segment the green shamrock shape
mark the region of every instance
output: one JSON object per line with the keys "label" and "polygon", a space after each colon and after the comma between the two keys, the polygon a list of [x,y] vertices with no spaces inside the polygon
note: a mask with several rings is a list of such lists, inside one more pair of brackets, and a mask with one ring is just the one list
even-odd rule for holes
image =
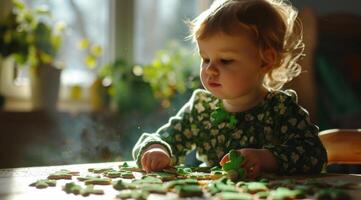
{"label": "green shamrock shape", "polygon": [[231,180],[237,180],[243,178],[245,172],[242,166],[243,163],[245,159],[244,156],[240,155],[238,155],[237,151],[232,149],[229,153],[229,161],[226,162],[223,166],[223,170],[227,172],[228,175]]}

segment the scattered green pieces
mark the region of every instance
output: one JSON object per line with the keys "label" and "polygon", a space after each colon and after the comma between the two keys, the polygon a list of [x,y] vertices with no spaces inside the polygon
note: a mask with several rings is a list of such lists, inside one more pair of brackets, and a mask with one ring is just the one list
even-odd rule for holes
{"label": "scattered green pieces", "polygon": [[82,189],[82,187],[81,186],[74,183],[75,182],[69,182],[71,183],[66,183],[64,187],[63,185],[63,190],[67,193],[72,193],[76,195],[80,194],[80,193]]}
{"label": "scattered green pieces", "polygon": [[210,169],[212,171],[222,171],[222,167],[219,166],[215,166]]}
{"label": "scattered green pieces", "polygon": [[242,193],[226,192],[222,192],[218,194],[217,195],[218,199],[223,200],[250,200],[252,199],[252,195],[247,193]]}
{"label": "scattered green pieces", "polygon": [[150,193],[144,192],[146,191],[136,190],[122,190],[124,191],[120,191],[116,196],[116,198],[121,199],[131,199],[129,198],[136,200],[146,200],[149,194]]}
{"label": "scattered green pieces", "polygon": [[129,171],[122,171],[120,177],[126,179],[133,179],[134,177],[133,173]]}
{"label": "scattered green pieces", "polygon": [[[93,194],[104,194],[104,190],[95,189],[94,185],[112,185],[114,189],[121,192],[115,197],[119,199],[126,199],[130,198],[140,200],[146,199],[152,193],[161,194],[166,195],[167,192],[176,192],[179,197],[202,197],[204,188],[212,195],[212,199],[218,199],[227,200],[252,199],[265,200],[270,199],[275,200],[304,199],[315,198],[321,200],[348,200],[352,197],[343,189],[356,189],[360,188],[361,184],[343,181],[336,181],[331,183],[327,183],[316,179],[309,179],[305,181],[301,179],[292,179],[274,180],[277,178],[270,178],[271,182],[265,179],[250,182],[246,180],[238,181],[240,179],[244,177],[244,170],[242,167],[244,161],[244,157],[237,154],[236,150],[231,150],[229,153],[230,160],[221,168],[219,166],[211,168],[207,167],[171,167],[160,172],[155,172],[147,174],[143,173],[142,179],[132,180],[124,180],[124,178],[133,179],[136,173],[133,174],[135,168],[127,163],[120,165],[121,170],[115,170],[111,168],[92,168],[88,170],[95,173],[90,176],[79,176],[79,172],[74,172],[62,169],[49,175],[47,179],[39,179],[28,186],[39,188],[56,187],[56,180],[61,179],[72,179],[72,176],[78,176],[76,180],[84,182],[85,186],[76,184],[75,182],[68,183],[61,187],[65,192],[80,195],[87,196]],[[122,178],[117,180],[112,183],[112,178]]]}
{"label": "scattered green pieces", "polygon": [[126,162],[125,162],[120,166],[123,167],[130,167],[128,163]]}
{"label": "scattered green pieces", "polygon": [[109,171],[104,173],[104,177],[105,176],[109,178],[117,178],[121,177],[122,173],[120,171],[112,170],[114,171]]}
{"label": "scattered green pieces", "polygon": [[245,170],[243,169],[242,165],[245,159],[242,155],[238,155],[237,151],[232,149],[229,153],[229,161],[226,162],[223,166],[223,170],[227,172],[229,178],[234,181],[239,180],[243,178],[245,174]]}
{"label": "scattered green pieces", "polygon": [[189,197],[199,197],[203,196],[203,193],[202,188],[197,185],[179,185],[181,186],[176,186],[175,189],[178,194],[178,196],[182,198]]}
{"label": "scattered green pieces", "polygon": [[173,180],[177,178],[177,176],[173,174],[165,172],[155,172],[147,174],[147,176],[151,176],[161,179],[163,181],[169,181]]}
{"label": "scattered green pieces", "polygon": [[345,192],[345,191],[339,189],[335,189],[330,188],[326,189],[323,189],[316,193],[316,199],[319,200],[349,200],[351,199],[350,195]]}
{"label": "scattered green pieces", "polygon": [[208,180],[213,178],[213,177],[210,173],[198,172],[191,172],[193,173],[189,173],[186,177],[190,179],[204,180]]}
{"label": "scattered green pieces", "polygon": [[292,190],[288,188],[282,187],[280,187],[275,190],[273,190],[271,191],[269,196],[274,200],[285,200],[299,198],[303,198],[302,193],[299,192],[301,191],[296,190]]}
{"label": "scattered green pieces", "polygon": [[209,167],[191,167],[191,170],[194,172],[199,172],[210,173],[211,172],[211,168]]}
{"label": "scattered green pieces", "polygon": [[84,182],[84,181],[97,178],[101,178],[102,177],[98,175],[96,176],[92,176],[86,175],[88,176],[83,177],[85,176],[81,176],[77,177],[78,180]]}
{"label": "scattered green pieces", "polygon": [[120,179],[121,180],[118,180],[114,182],[113,183],[113,188],[117,190],[133,189],[137,188],[135,187],[137,186],[131,183],[124,182],[124,181]]}
{"label": "scattered green pieces", "polygon": [[268,191],[261,191],[263,192],[259,192],[255,194],[258,199],[267,199],[268,195],[269,197],[270,192]]}
{"label": "scattered green pieces", "polygon": [[91,178],[87,180],[84,181],[85,185],[110,185],[112,182],[110,178],[106,178],[106,177],[104,178]]}
{"label": "scattered green pieces", "polygon": [[100,195],[104,194],[104,191],[100,189],[94,189],[94,185],[87,185],[83,190],[82,188],[81,195],[84,196],[89,196],[91,194]]}
{"label": "scattered green pieces", "polygon": [[89,196],[90,194],[94,194],[99,195],[104,194],[103,190],[98,189],[94,189],[94,186],[92,185],[87,186],[84,188],[83,188],[79,185],[78,185],[73,182],[69,182],[71,183],[67,183],[63,186],[63,190],[67,193],[71,193],[76,195],[81,194],[83,196]]}
{"label": "scattered green pieces", "polygon": [[224,176],[224,175],[228,175],[227,174],[220,166],[216,166],[210,169],[211,170],[210,173],[212,177],[212,179],[218,179]]}
{"label": "scattered green pieces", "polygon": [[187,185],[198,185],[198,181],[195,179],[178,179],[180,180],[175,180],[167,182],[165,185],[165,187],[169,190],[175,188],[176,186]]}
{"label": "scattered green pieces", "polygon": [[133,184],[141,185],[142,184],[161,184],[164,182],[160,179],[152,176],[143,176],[141,179],[135,180],[132,181]]}
{"label": "scattered green pieces", "polygon": [[85,185],[110,185],[111,183],[111,179],[109,178],[103,178],[99,176],[87,176],[83,177],[78,177],[77,179],[80,181],[85,182]]}
{"label": "scattered green pieces", "polygon": [[244,184],[240,186],[239,187],[243,190],[241,191],[246,192],[252,194],[253,194],[264,191],[268,191],[268,188],[265,183],[261,182],[244,182]]}
{"label": "scattered green pieces", "polygon": [[52,180],[67,179],[72,179],[72,176],[78,176],[79,174],[79,172],[71,171],[63,169],[62,170],[55,172],[49,175],[47,178]]}
{"label": "scattered green pieces", "polygon": [[192,173],[192,169],[187,167],[183,168],[177,168],[177,171],[178,175],[189,175],[187,174]]}
{"label": "scattered green pieces", "polygon": [[213,181],[210,182],[207,187],[208,192],[212,195],[214,195],[221,192],[238,192],[238,190],[236,188],[234,183],[228,179],[226,178],[223,178]]}
{"label": "scattered green pieces", "polygon": [[144,172],[144,170],[142,170],[142,169],[135,166],[131,166],[126,162],[122,163],[124,164],[119,165],[119,169],[122,170],[130,172]]}
{"label": "scattered green pieces", "polygon": [[113,168],[89,168],[88,171],[94,173],[99,174],[111,171],[115,171],[114,170]]}
{"label": "scattered green pieces", "polygon": [[42,180],[38,180],[35,182],[30,184],[29,186],[34,187],[38,188],[36,189],[41,189],[49,187],[52,187],[56,186],[56,182],[55,180],[41,179]]}
{"label": "scattered green pieces", "polygon": [[144,191],[150,193],[165,194],[167,193],[167,189],[161,184],[146,184],[142,186],[141,185],[141,189],[144,193]]}

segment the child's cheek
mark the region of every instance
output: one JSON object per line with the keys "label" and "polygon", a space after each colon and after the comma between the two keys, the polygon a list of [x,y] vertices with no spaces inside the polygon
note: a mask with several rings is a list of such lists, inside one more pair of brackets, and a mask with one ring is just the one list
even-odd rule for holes
{"label": "child's cheek", "polygon": [[246,73],[248,72],[243,73],[237,74],[239,75],[232,80],[236,80],[232,84],[235,88],[241,91],[246,91],[244,92],[251,90],[253,87],[254,89],[257,83],[258,83],[257,80],[252,73]]}

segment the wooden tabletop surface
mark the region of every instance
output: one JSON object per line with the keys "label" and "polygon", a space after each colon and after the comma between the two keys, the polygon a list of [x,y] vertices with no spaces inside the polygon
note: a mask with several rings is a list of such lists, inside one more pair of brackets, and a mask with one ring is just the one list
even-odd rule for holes
{"label": "wooden tabletop surface", "polygon": [[[103,189],[105,194],[103,195],[91,195],[87,197],[77,196],[71,194],[67,194],[60,188],[66,183],[71,181],[69,180],[61,180],[57,181],[57,186],[44,189],[37,189],[33,187],[29,187],[30,184],[39,179],[44,179],[51,173],[64,169],[75,171],[79,171],[81,175],[86,175],[90,173],[86,171],[89,168],[97,168],[110,167],[117,169],[121,162],[111,162],[109,163],[99,163],[81,164],[57,166],[34,167],[22,168],[0,169],[0,199],[3,200],[24,200],[28,200],[49,199],[53,200],[76,199],[81,199],[83,198],[87,200],[94,199],[115,199],[115,197],[118,192],[110,186],[95,186],[96,188]],[[321,176],[313,176],[301,177],[304,178],[313,178],[327,182],[332,182],[340,180],[352,182],[361,183],[361,174],[326,174]],[[148,199],[178,199],[175,194],[170,193],[167,197],[156,195],[150,195]],[[361,200],[361,190],[360,188],[356,190],[350,190],[348,191],[354,200]],[[77,180],[73,178],[73,181],[77,182]],[[193,198],[197,200],[201,198]],[[294,178],[300,178],[299,176]],[[207,199],[206,197],[201,199]]]}

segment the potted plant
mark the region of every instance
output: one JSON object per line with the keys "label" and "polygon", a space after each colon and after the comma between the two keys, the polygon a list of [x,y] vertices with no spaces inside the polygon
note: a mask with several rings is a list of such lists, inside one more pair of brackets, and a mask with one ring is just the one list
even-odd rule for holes
{"label": "potted plant", "polygon": [[46,8],[42,7],[31,9],[26,8],[25,4],[19,0],[13,0],[12,2],[14,6],[13,10],[6,18],[6,19],[0,22],[0,56],[6,59],[11,58],[18,67],[29,67],[29,71],[31,82],[31,89],[33,108],[39,110],[55,110],[57,101],[60,83],[61,66],[55,64],[55,58],[60,47],[61,43],[61,34],[64,30],[65,26],[64,23],[59,23],[53,27],[46,22],[50,20],[51,14]]}

